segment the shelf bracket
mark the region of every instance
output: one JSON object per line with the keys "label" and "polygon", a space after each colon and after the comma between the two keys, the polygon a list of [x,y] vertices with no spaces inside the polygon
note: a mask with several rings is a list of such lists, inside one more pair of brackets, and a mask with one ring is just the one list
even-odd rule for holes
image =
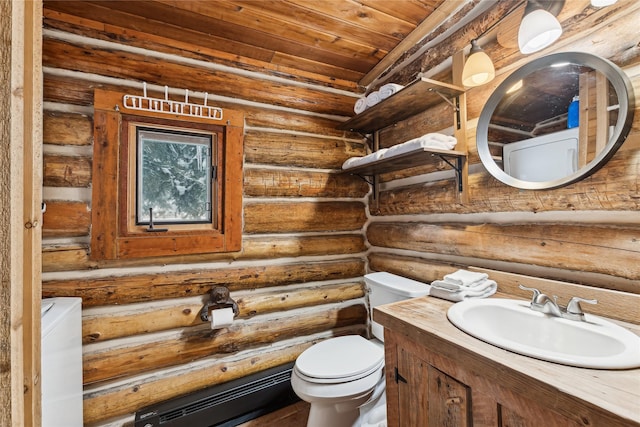
{"label": "shelf bracket", "polygon": [[438,154],[439,158],[446,163],[453,169],[454,169],[458,186],[458,191],[461,192],[463,191],[462,172],[462,158],[456,158],[456,164],[453,163],[448,159],[444,156]]}
{"label": "shelf bracket", "polygon": [[358,177],[370,185],[374,185],[374,181],[372,176],[370,179],[369,179],[367,175],[355,174],[350,174]]}
{"label": "shelf bracket", "polygon": [[448,98],[443,94],[437,90],[433,88],[431,88],[428,90],[435,93],[438,95],[446,102],[456,111],[459,112],[460,108],[459,109],[459,105],[457,105]]}

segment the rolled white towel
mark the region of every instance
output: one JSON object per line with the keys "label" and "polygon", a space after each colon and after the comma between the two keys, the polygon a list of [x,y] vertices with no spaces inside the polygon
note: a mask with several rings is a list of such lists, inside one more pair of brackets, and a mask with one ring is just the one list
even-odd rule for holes
{"label": "rolled white towel", "polygon": [[346,170],[352,168],[366,164],[378,160],[383,157],[387,149],[385,148],[372,153],[365,156],[357,157],[352,157],[348,159],[343,163],[342,168]]}
{"label": "rolled white towel", "polygon": [[380,96],[381,99],[385,99],[393,95],[404,88],[404,86],[398,84],[392,83],[391,83],[383,85],[379,90]]}
{"label": "rolled white towel", "polygon": [[488,279],[488,274],[484,273],[474,272],[462,269],[460,269],[455,272],[444,276],[445,281],[456,285],[471,287]]}
{"label": "rolled white towel", "polygon": [[433,148],[447,150],[453,149],[457,143],[457,139],[454,137],[436,133],[430,133],[422,136],[391,147],[387,151],[385,157],[392,157],[422,148]]}
{"label": "rolled white towel", "polygon": [[356,102],[354,106],[354,113],[359,114],[366,110],[367,106],[367,101],[366,97],[360,97]]}
{"label": "rolled white towel", "polygon": [[462,287],[457,291],[452,290],[448,287],[451,283],[443,281],[435,281],[431,283],[429,294],[431,296],[456,302],[471,298],[485,298],[494,294],[497,290],[497,282],[488,279],[483,281],[481,284],[473,287]]}
{"label": "rolled white towel", "polygon": [[366,99],[367,107],[371,107],[377,104],[381,101],[380,95],[378,91],[375,91],[367,95]]}

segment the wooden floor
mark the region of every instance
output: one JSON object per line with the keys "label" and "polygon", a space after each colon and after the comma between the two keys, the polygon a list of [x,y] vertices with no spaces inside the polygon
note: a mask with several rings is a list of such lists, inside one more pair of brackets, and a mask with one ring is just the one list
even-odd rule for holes
{"label": "wooden floor", "polygon": [[309,411],[309,403],[301,401],[274,412],[239,425],[238,427],[267,427],[271,426],[284,427],[305,427]]}

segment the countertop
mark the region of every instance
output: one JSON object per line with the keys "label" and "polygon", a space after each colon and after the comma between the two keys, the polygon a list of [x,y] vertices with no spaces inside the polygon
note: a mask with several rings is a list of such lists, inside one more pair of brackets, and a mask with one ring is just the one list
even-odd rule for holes
{"label": "countertop", "polygon": [[[602,370],[572,367],[539,360],[507,351],[486,343],[463,332],[448,321],[446,313],[452,302],[430,297],[420,297],[374,308],[374,319],[386,328],[403,335],[415,342],[440,353],[495,378],[507,387],[512,387],[535,401],[560,413],[569,414],[579,405],[593,415],[593,419],[604,423],[615,420],[616,425],[640,425],[640,369],[624,370]],[[629,324],[624,325],[640,336],[640,326]]]}

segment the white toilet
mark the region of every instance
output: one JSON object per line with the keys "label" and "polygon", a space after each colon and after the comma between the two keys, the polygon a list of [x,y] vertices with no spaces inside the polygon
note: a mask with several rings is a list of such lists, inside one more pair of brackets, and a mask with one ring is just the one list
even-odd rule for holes
{"label": "white toilet", "polygon": [[[315,345],[304,351],[297,359],[292,372],[291,384],[294,391],[301,399],[311,404],[307,427],[351,427],[355,426],[370,427],[386,427],[386,403],[384,367],[383,327],[372,321],[372,331],[375,338],[368,340],[358,335],[352,335],[330,338]],[[426,295],[430,292],[427,284],[384,272],[377,272],[365,275],[365,283],[369,293],[370,317],[375,306]]]}

